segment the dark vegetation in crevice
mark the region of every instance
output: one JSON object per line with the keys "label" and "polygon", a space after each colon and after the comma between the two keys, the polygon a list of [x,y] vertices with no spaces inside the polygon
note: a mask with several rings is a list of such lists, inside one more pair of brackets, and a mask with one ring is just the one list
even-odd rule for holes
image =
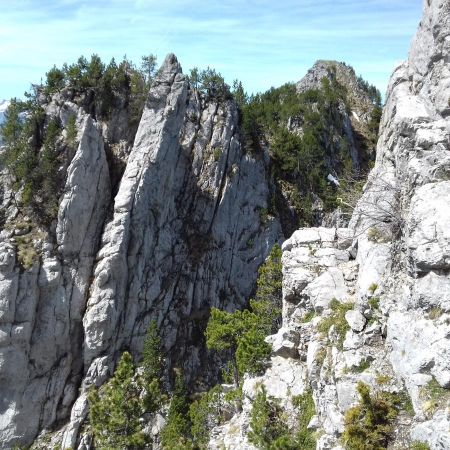
{"label": "dark vegetation in crevice", "polygon": [[62,138],[62,124],[56,119],[46,117],[43,108],[32,99],[25,102],[13,99],[6,113],[6,119],[1,127],[1,131],[5,147],[1,157],[1,163],[7,169],[14,179],[13,188],[21,191],[21,202],[24,207],[29,207],[38,223],[49,226],[56,217],[58,208],[58,201],[63,181],[63,175],[59,169],[62,162],[61,152],[71,144]]}
{"label": "dark vegetation in crevice", "polygon": [[307,427],[315,413],[315,407],[311,390],[306,390],[303,394],[293,397],[293,405],[295,409],[296,422],[294,426],[289,426],[288,423],[286,413],[280,405],[278,400],[268,395],[263,385],[253,403],[250,421],[250,429],[248,433],[248,439],[252,443],[259,449],[264,450],[294,450],[298,449],[305,450],[316,450],[316,433]]}

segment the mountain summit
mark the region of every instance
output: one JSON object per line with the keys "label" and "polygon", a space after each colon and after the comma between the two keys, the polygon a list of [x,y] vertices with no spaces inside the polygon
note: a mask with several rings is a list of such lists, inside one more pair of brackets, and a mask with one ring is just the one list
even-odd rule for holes
{"label": "mountain summit", "polygon": [[213,68],[184,74],[176,57],[169,53],[157,73],[152,64],[143,72],[126,59],[105,65],[97,55],[48,71],[46,83],[36,88],[31,102],[11,101],[3,132],[0,180],[0,446],[63,449],[123,448],[144,449],[202,448],[215,449],[301,448],[324,450],[379,448],[450,449],[448,407],[450,382],[449,341],[449,199],[448,162],[450,77],[448,73],[450,7],[447,0],[424,1],[424,15],[407,61],[396,68],[389,84],[377,146],[381,96],[346,64],[319,60],[302,80],[248,98],[240,82],[230,88]]}

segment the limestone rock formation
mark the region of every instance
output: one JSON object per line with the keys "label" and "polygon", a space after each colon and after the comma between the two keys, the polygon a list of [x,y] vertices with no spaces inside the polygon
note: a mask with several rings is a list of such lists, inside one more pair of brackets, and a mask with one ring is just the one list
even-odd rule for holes
{"label": "limestone rock formation", "polygon": [[[274,374],[274,367],[291,366],[289,389],[274,389],[271,394],[285,405],[292,401],[294,389],[303,389],[309,385],[312,389],[317,415],[314,419],[314,428],[319,430],[317,449],[342,449],[346,445],[340,438],[346,427],[345,412],[358,403],[357,382],[362,381],[374,392],[386,391],[399,393],[404,402],[392,427],[388,448],[410,448],[413,441],[421,442],[433,450],[450,448],[450,313],[448,296],[449,238],[450,221],[448,216],[450,127],[449,99],[450,95],[450,3],[446,0],[425,0],[422,20],[407,61],[396,67],[389,85],[377,149],[377,160],[348,228],[310,228],[298,230],[283,245],[283,326],[277,335],[268,338],[274,347],[271,367],[258,379],[245,379],[243,409],[227,424],[213,430],[210,448],[254,448],[248,444],[251,402],[256,390],[245,389],[257,380],[267,386],[281,386],[282,369]],[[311,73],[304,80],[305,85],[310,86],[321,80]]]}
{"label": "limestone rock formation", "polygon": [[[57,422],[72,417],[63,440],[63,448],[75,447],[79,427],[87,412],[84,392],[90,384],[101,384],[111,372],[118,356],[126,348],[139,357],[148,322],[155,319],[160,327],[165,349],[171,357],[170,365],[182,364],[192,379],[200,380],[200,373],[208,361],[195,334],[201,333],[211,305],[233,309],[245,304],[253,288],[258,267],[281,234],[278,223],[274,218],[261,223],[259,210],[267,207],[268,187],[264,160],[245,154],[239,142],[236,106],[231,102],[204,101],[191,89],[175,56],[168,55],[150,91],[132,150],[124,153],[125,169],[115,198],[111,202],[111,178],[117,177],[104,147],[121,136],[111,137],[113,123],[96,122],[77,105],[59,95],[44,107],[48,117],[59,117],[63,124],[76,113],[78,148],[67,166],[65,183],[53,234],[32,223],[15,205],[16,193],[6,190],[3,194],[3,208],[7,215],[1,241],[0,346],[0,440],[2,448],[31,443],[40,430],[54,426]],[[25,248],[32,253],[31,263],[21,267],[17,259],[24,252]],[[18,228],[19,219],[25,223]]]}
{"label": "limestone rock formation", "polygon": [[[168,55],[152,84],[136,134],[123,97],[106,121],[85,94],[77,96],[66,89],[42,101],[46,127],[53,117],[65,126],[75,118],[76,146],[65,153],[57,172],[65,175],[55,219],[45,226],[36,222],[23,206],[7,172],[1,172],[0,295],[0,448],[31,444],[41,432],[52,429],[50,447],[90,449],[90,437],[80,432],[88,413],[87,389],[105,383],[124,349],[139,359],[148,322],[156,319],[167,358],[165,380],[171,377],[171,368],[181,367],[193,390],[217,381],[218,363],[204,348],[203,333],[211,306],[231,311],[245,306],[254,288],[257,270],[274,244],[283,238],[279,220],[267,214],[272,184],[268,171],[270,142],[264,142],[262,155],[246,151],[242,143],[238,109],[233,101],[202,96],[193,89],[174,55]],[[317,431],[317,450],[342,450],[347,410],[359,403],[358,382],[364,382],[372,392],[388,391],[401,399],[398,415],[392,421],[389,448],[409,448],[413,440],[425,443],[433,450],[450,449],[450,219],[447,207],[450,200],[450,104],[450,5],[448,0],[424,0],[424,15],[407,61],[396,68],[389,84],[378,143],[376,163],[348,226],[299,228],[283,244],[283,323],[278,333],[265,339],[274,349],[265,373],[244,378],[242,404],[211,432],[209,449],[255,449],[248,436],[254,399],[263,387],[285,413],[286,426],[295,429],[298,396],[311,395],[316,409],[305,429]],[[361,163],[360,136],[369,122],[374,106],[349,67],[320,60],[297,86],[298,93],[321,86],[324,78],[347,86],[349,105],[339,105],[339,123],[349,143],[355,170]],[[165,419],[159,414],[148,426],[156,436]],[[301,119],[287,122],[288,130],[301,135]]]}

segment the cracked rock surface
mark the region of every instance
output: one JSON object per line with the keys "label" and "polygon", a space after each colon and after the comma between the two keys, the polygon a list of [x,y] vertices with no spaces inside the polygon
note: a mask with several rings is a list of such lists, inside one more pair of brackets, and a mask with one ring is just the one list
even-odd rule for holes
{"label": "cracked rock surface", "polygon": [[[258,268],[282,233],[276,219],[260,222],[260,209],[267,208],[268,186],[264,161],[244,152],[239,142],[237,109],[233,102],[205,102],[191,89],[174,55],[168,55],[151,88],[133,145],[124,158],[126,165],[115,197],[111,199],[110,172],[103,144],[109,135],[120,134],[123,130],[95,121],[79,107],[60,99],[49,104],[45,113],[67,120],[67,109],[77,114],[78,147],[68,166],[53,238],[34,229],[29,231],[38,255],[30,268],[20,267],[17,258],[18,244],[6,225],[0,241],[0,440],[2,448],[30,444],[40,431],[70,418],[69,424],[62,431],[63,449],[77,446],[79,428],[87,413],[85,391],[92,384],[100,385],[110,375],[121,352],[127,348],[139,358],[149,320],[156,320],[161,330],[164,349],[172,356],[168,366],[181,364],[193,381],[214,375],[214,369],[207,370],[208,360],[198,343],[198,334],[204,328],[210,307],[215,306],[232,310],[245,304],[253,288]],[[2,205],[11,224],[17,216],[13,201],[14,194],[4,188]]]}
{"label": "cracked rock surface", "polygon": [[[247,434],[250,424],[251,400],[259,383],[272,387],[271,395],[279,400],[285,409],[291,401],[294,390],[300,393],[309,386],[312,390],[316,411],[313,427],[318,430],[317,450],[342,449],[341,435],[345,428],[344,413],[358,402],[357,383],[362,380],[373,391],[385,390],[402,393],[411,399],[413,411],[400,410],[388,448],[397,449],[409,448],[413,440],[425,443],[433,450],[450,449],[450,317],[449,300],[450,228],[449,205],[450,185],[448,178],[450,166],[450,3],[446,0],[425,0],[423,17],[407,60],[395,69],[388,88],[377,150],[377,160],[347,229],[308,228],[298,230],[283,245],[283,325],[277,335],[266,338],[273,348],[273,357],[266,373],[259,377],[245,380],[243,410],[222,426],[214,429],[210,449],[254,448],[248,443]],[[333,300],[348,305],[339,325],[345,332],[340,336],[336,321],[325,334],[318,325],[333,314]],[[317,80],[306,77],[313,85]],[[289,385],[285,389],[282,379]]]}

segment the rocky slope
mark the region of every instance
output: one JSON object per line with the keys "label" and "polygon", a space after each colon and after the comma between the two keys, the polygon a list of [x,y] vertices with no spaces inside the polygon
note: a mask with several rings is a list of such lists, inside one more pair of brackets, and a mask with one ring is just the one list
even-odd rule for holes
{"label": "rocky slope", "polygon": [[[203,334],[211,306],[231,311],[245,306],[254,289],[257,271],[274,243],[284,239],[279,219],[269,212],[274,182],[270,143],[260,136],[260,153],[245,148],[238,108],[233,100],[205,96],[191,86],[175,57],[169,54],[153,82],[138,127],[132,123],[127,96],[119,96],[107,120],[90,90],[80,93],[66,88],[51,96],[39,94],[46,131],[55,119],[64,129],[57,141],[59,172],[63,181],[55,217],[50,224],[41,224],[22,201],[26,189],[17,189],[8,171],[2,171],[0,257],[0,441],[2,448],[31,444],[41,430],[57,430],[52,447],[89,449],[89,437],[79,437],[87,412],[86,391],[93,385],[99,386],[108,379],[124,349],[139,359],[148,322],[156,319],[167,360],[165,379],[170,380],[173,367],[181,368],[193,391],[217,381],[219,365],[205,349]],[[419,393],[411,387],[414,373],[403,375],[387,361],[393,341],[404,315],[386,315],[391,307],[387,270],[395,270],[395,287],[415,285],[413,266],[422,274],[431,267],[400,256],[399,225],[417,228],[407,214],[399,218],[391,211],[380,217],[398,199],[406,209],[412,192],[386,189],[409,170],[400,156],[420,132],[430,163],[429,178],[446,170],[431,171],[433,156],[445,164],[443,144],[448,137],[444,112],[419,115],[416,123],[392,113],[413,102],[426,101],[428,88],[441,105],[446,68],[443,62],[446,47],[428,57],[437,68],[434,73],[420,60],[421,76],[411,61],[398,70],[400,81],[391,84],[376,167],[350,228],[316,228],[297,231],[284,245],[284,284],[283,329],[269,340],[275,349],[271,367],[262,378],[245,380],[243,411],[213,433],[212,448],[245,448],[251,401],[260,383],[266,384],[269,394],[280,398],[288,411],[294,411],[291,398],[312,388],[317,411],[313,427],[324,432],[318,448],[331,448],[343,430],[343,413],[356,398],[355,383],[360,377],[371,383],[378,372],[392,377],[390,388],[410,390],[416,410],[420,411]],[[356,170],[367,162],[361,143],[375,104],[346,65],[320,61],[296,87],[298,93],[316,89],[323,78],[345,85],[348,102],[330,93],[336,114],[323,122],[329,132],[320,151],[321,162],[334,173],[344,139],[350,144],[346,156]],[[329,313],[333,297],[342,302],[353,301],[356,306],[348,318],[351,326],[342,348],[332,347],[316,329],[321,315]],[[434,320],[436,349],[432,360],[423,367],[440,382],[446,378],[445,315]],[[444,39],[445,30],[425,23],[417,42]],[[278,126],[299,136],[304,132],[302,115]],[[445,256],[439,256],[431,279],[445,280]],[[434,3],[426,17],[437,25],[445,18]],[[369,295],[379,295],[381,308],[374,311],[366,305]],[[377,203],[377,179],[384,180],[382,204]],[[368,361],[371,368],[361,376],[350,372]],[[445,426],[440,408],[430,426]],[[410,423],[399,430],[399,439],[407,439]],[[76,132],[73,148],[68,143],[72,122]],[[446,246],[443,232],[433,254]],[[317,316],[309,322],[300,323],[312,310]],[[418,412],[414,424],[425,426]],[[397,144],[396,135],[402,137],[402,150]],[[418,186],[417,177],[411,176],[411,185]],[[330,332],[330,342],[341,339]],[[445,302],[431,306],[445,309]],[[416,160],[414,167],[426,168]],[[421,378],[423,384],[432,378]]]}
{"label": "rocky slope", "polygon": [[[264,161],[243,153],[238,139],[237,110],[232,102],[204,102],[192,91],[175,57],[169,54],[154,82],[118,190],[111,207],[111,179],[113,175],[108,164],[101,124],[69,100],[52,101],[46,108],[47,114],[57,116],[64,125],[71,116],[76,115],[78,147],[68,167],[63,195],[60,201],[54,236],[36,226],[17,207],[17,194],[5,188],[3,203],[6,216],[1,245],[1,352],[0,379],[1,401],[0,440],[3,449],[17,444],[30,444],[40,430],[51,426],[68,416],[77,397],[64,446],[74,447],[78,427],[86,412],[86,400],[78,392],[81,382],[82,392],[91,384],[101,384],[110,373],[119,354],[126,348],[138,356],[149,319],[157,319],[171,366],[181,365],[192,379],[199,379],[199,368],[207,374],[197,334],[202,332],[210,305],[232,309],[243,305],[252,291],[257,268],[281,233],[275,218],[261,223],[259,210],[266,207],[268,191]],[[19,265],[18,258],[27,249],[34,252],[27,266]]]}
{"label": "rocky slope", "polygon": [[407,60],[395,69],[388,88],[377,150],[377,160],[348,228],[307,228],[298,230],[283,245],[283,326],[277,334],[268,338],[274,347],[271,366],[262,377],[245,379],[242,411],[225,424],[213,430],[209,448],[255,449],[248,439],[253,401],[263,384],[270,395],[281,402],[282,409],[294,416],[294,396],[312,390],[316,412],[307,428],[317,431],[317,449],[343,449],[349,444],[340,437],[353,424],[347,410],[361,402],[356,383],[363,381],[373,393],[395,393],[403,399],[392,423],[392,432],[385,448],[410,449],[415,441],[433,450],[450,448],[450,333],[448,232],[450,221],[448,214],[449,186],[448,180],[450,137],[450,69],[450,3],[446,0],[425,0],[422,20]]}
{"label": "rocky slope", "polygon": [[[297,92],[305,93],[311,90],[323,88],[324,80],[328,80],[331,86],[336,82],[342,90],[339,100],[338,109],[339,120],[341,128],[336,134],[334,145],[338,144],[338,136],[343,136],[347,141],[354,171],[368,171],[368,162],[374,159],[375,146],[373,141],[377,133],[370,129],[374,113],[381,105],[381,99],[377,90],[367,84],[361,77],[357,77],[353,68],[342,62],[319,60],[296,85]],[[330,161],[330,171],[334,170],[335,163]]]}

